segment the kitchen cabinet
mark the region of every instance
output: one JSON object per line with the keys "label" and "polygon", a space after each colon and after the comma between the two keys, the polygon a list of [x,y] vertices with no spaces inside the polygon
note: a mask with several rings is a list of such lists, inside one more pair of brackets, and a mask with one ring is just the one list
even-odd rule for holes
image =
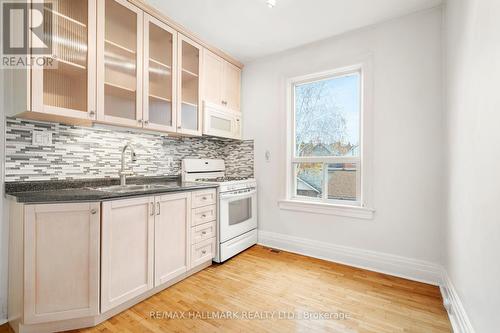
{"label": "kitchen cabinet", "polygon": [[182,34],[178,34],[178,93],[177,126],[177,133],[199,136],[202,134],[201,99],[201,86],[202,80],[200,79],[202,64],[202,47]]}
{"label": "kitchen cabinet", "polygon": [[96,119],[95,79],[96,59],[95,55],[96,45],[96,0],[83,0],[79,1],[61,0],[44,0],[43,5],[43,17],[48,38],[52,35],[52,59],[47,57],[47,66],[33,66],[31,73],[31,111],[49,116],[58,116],[92,120]]}
{"label": "kitchen cabinet", "polygon": [[[100,207],[99,203],[75,203],[67,204],[29,205],[24,207],[24,324],[40,323],[98,315],[99,292]],[[16,221],[18,225],[12,226],[13,232],[21,225],[23,221]],[[22,213],[17,214],[22,220]],[[18,276],[19,281],[23,281],[22,277]],[[23,244],[20,236],[18,241]]]}
{"label": "kitchen cabinet", "polygon": [[209,103],[220,106],[223,109],[227,108],[228,110],[239,112],[240,108],[241,73],[240,69],[217,55],[205,49],[203,56],[204,84],[203,82],[204,92],[203,97],[204,103]]}
{"label": "kitchen cabinet", "polygon": [[[32,119],[90,126],[93,122],[193,136],[205,134],[236,138],[240,137],[237,129],[241,127],[240,104],[241,69],[237,66],[238,62],[219,51],[210,47],[140,1],[136,0],[43,0],[44,25],[47,38],[53,35],[52,45],[51,66],[4,70],[6,78],[10,84],[6,88],[6,95],[14,97],[13,105],[6,112],[6,116],[17,116]],[[212,117],[210,127],[214,126],[212,133],[204,133],[203,102],[214,104],[218,108],[238,113],[228,121]]]}
{"label": "kitchen cabinet", "polygon": [[[49,332],[74,329],[97,324],[109,318],[109,316],[125,309],[210,265],[216,253],[217,215],[217,193],[215,189],[206,189],[113,200],[100,203],[23,204],[9,199],[9,272],[8,317],[11,325],[16,332]],[[197,223],[192,223],[194,217]]]}
{"label": "kitchen cabinet", "polygon": [[177,32],[164,23],[148,14],[144,14],[144,104],[143,108],[144,120],[144,128],[162,131],[176,132],[177,116],[177,97],[176,93],[177,71],[175,70],[177,63]]}
{"label": "kitchen cabinet", "polygon": [[143,96],[143,11],[125,0],[104,0],[98,2],[97,17],[97,120],[102,122],[126,126],[143,128],[142,100]]}
{"label": "kitchen cabinet", "polygon": [[190,240],[191,235],[189,234],[191,202],[191,193],[187,192],[157,196],[155,199],[155,261],[155,287],[169,281],[181,275],[187,271],[188,267],[188,257],[190,245]]}
{"label": "kitchen cabinet", "polygon": [[189,267],[192,268],[215,258],[217,249],[216,250],[217,216],[217,191],[214,189],[204,190],[196,191],[192,193],[192,202],[190,230],[191,235],[190,240],[190,254]]}
{"label": "kitchen cabinet", "polygon": [[102,250],[101,261],[101,312],[105,312],[153,288],[154,238],[155,204],[155,197],[139,197],[130,199],[102,202],[102,237],[101,246]]}

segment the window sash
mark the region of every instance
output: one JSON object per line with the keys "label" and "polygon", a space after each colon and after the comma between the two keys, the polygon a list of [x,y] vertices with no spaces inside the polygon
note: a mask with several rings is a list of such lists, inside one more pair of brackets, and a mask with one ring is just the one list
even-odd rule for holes
{"label": "window sash", "polygon": [[[309,75],[289,82],[289,97],[291,118],[289,123],[291,127],[290,130],[289,152],[288,167],[292,179],[289,180],[289,198],[302,201],[319,202],[330,204],[362,207],[364,202],[363,169],[362,171],[363,141],[364,103],[365,93],[363,88],[364,76],[365,74],[361,66],[353,66],[325,73]],[[295,94],[297,86],[310,83],[351,75],[358,72],[360,76],[360,97],[361,101],[360,106],[360,138],[359,145],[360,156],[306,156],[297,156],[296,143],[296,115]],[[356,201],[332,199],[328,199],[328,170],[327,165],[336,163],[355,163],[357,167],[356,188]],[[295,175],[295,167],[297,163],[322,163],[323,177],[322,198],[316,198],[297,195],[297,178]]]}
{"label": "window sash", "polygon": [[[316,158],[293,158],[290,164],[292,179],[290,191],[290,198],[303,201],[318,202],[340,205],[353,206],[363,206],[362,166],[361,157],[338,157]],[[356,164],[356,200],[350,200],[328,199],[329,192],[328,190],[329,182],[328,165],[338,163],[342,164],[347,163],[352,163]],[[299,163],[322,163],[322,181],[322,198],[317,198],[297,195],[297,180],[295,167]]]}

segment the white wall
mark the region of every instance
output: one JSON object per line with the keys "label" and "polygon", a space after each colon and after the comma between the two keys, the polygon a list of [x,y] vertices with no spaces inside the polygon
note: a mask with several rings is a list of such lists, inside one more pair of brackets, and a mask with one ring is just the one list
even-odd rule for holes
{"label": "white wall", "polygon": [[498,332],[500,325],[499,311],[500,306],[500,215],[498,210],[500,195],[500,0],[452,0],[447,3],[445,14],[445,23],[447,45],[446,54],[447,119],[449,152],[448,159],[447,195],[448,199],[447,248],[446,268],[473,326],[477,332]]}
{"label": "white wall", "polygon": [[[255,139],[255,163],[259,189],[259,229],[338,245],[391,254],[438,263],[442,261],[443,227],[443,150],[442,77],[441,8],[435,8],[368,28],[261,59],[246,65],[243,76],[244,136]],[[286,78],[333,69],[339,65],[357,61],[368,54],[372,56],[374,87],[373,201],[376,214],[374,220],[360,220],[352,218],[279,210],[277,202],[284,197],[285,165],[285,82]],[[271,153],[270,163],[265,161],[265,150]]]}

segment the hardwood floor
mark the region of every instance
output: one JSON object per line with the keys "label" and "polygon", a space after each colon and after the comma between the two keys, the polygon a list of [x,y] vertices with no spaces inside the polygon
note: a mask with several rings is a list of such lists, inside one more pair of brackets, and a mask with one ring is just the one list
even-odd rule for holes
{"label": "hardwood floor", "polygon": [[[275,252],[260,246],[255,246],[221,265],[214,265],[196,274],[93,328],[74,331],[84,333],[99,332],[304,332],[451,332],[451,328],[438,287],[285,252]],[[5,325],[0,328],[0,332],[9,332]],[[312,315],[324,317],[311,319],[304,318]],[[344,314],[347,318],[340,318]]]}

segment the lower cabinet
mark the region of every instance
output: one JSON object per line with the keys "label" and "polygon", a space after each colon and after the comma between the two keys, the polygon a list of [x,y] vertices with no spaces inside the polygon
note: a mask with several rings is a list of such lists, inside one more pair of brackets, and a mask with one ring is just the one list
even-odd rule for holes
{"label": "lower cabinet", "polygon": [[[24,206],[24,324],[40,323],[98,315],[99,293],[99,245],[100,223],[100,203],[76,203],[70,204],[31,205]],[[22,280],[22,276],[16,277],[10,276]],[[16,252],[15,248],[10,248]],[[12,227],[16,229],[17,225]]]}
{"label": "lower cabinet", "polygon": [[52,332],[63,328],[81,327],[82,323],[97,323],[108,318],[106,312],[135,299],[148,296],[177,279],[181,279],[209,264],[215,255],[216,247],[216,189],[143,197],[137,197],[97,203],[78,203],[26,205],[10,201],[9,250],[9,319],[16,332]]}
{"label": "lower cabinet", "polygon": [[154,243],[154,222],[155,216],[154,197],[141,197],[130,199],[102,202],[102,238],[101,245],[102,249],[101,262],[101,312],[105,312],[153,288],[153,265]]}
{"label": "lower cabinet", "polygon": [[155,256],[154,281],[155,287],[181,275],[188,270],[189,239],[191,235],[189,234],[191,197],[191,193],[187,192],[182,193],[166,195],[156,197],[155,202]]}
{"label": "lower cabinet", "polygon": [[[101,313],[105,312],[138,296],[153,288],[170,281],[184,274],[192,268],[211,260],[215,255],[215,236],[216,206],[210,198],[216,199],[216,189],[190,192],[181,192],[169,194],[112,201],[102,203],[101,278]],[[207,199],[199,201],[198,208],[192,209],[192,199],[200,197]],[[209,204],[201,207],[204,202]],[[194,234],[195,239],[191,240]]]}

